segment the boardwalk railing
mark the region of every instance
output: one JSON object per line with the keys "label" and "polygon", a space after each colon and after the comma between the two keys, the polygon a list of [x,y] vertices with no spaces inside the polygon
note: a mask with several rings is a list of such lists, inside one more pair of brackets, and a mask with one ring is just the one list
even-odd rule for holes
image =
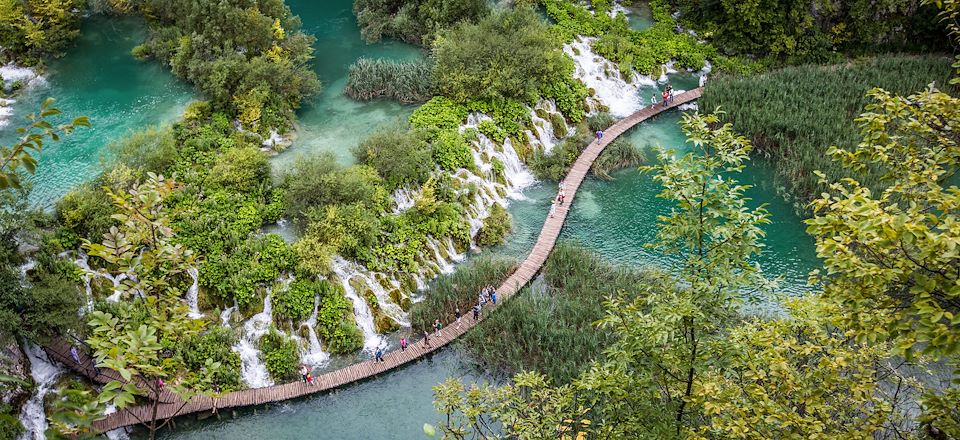
{"label": "boardwalk railing", "polygon": [[[478,324],[469,316],[462,318],[459,327],[453,324],[443,329],[440,335],[431,335],[428,341],[422,340],[410,345],[405,351],[393,351],[384,356],[384,362],[366,361],[320,375],[314,379],[314,386],[300,382],[286,383],[268,387],[236,391],[216,397],[199,396],[192,399],[184,405],[181,401],[163,403],[159,405],[156,418],[162,420],[190,413],[264,404],[291,399],[332,389],[366,379],[416,360],[446,345]],[[700,98],[702,87],[676,95],[673,104],[666,107],[656,104],[646,107],[613,125],[604,134],[602,140],[591,143],[581,154],[562,182],[563,187],[569,196],[564,204],[557,206],[552,215],[547,218],[533,249],[517,269],[497,289],[498,296],[505,301],[531,281],[544,264],[559,235],[575,195],[591,166],[606,146],[635,125],[664,111]],[[101,432],[138,424],[140,420],[151,420],[151,405],[126,408],[94,423],[94,427]]]}

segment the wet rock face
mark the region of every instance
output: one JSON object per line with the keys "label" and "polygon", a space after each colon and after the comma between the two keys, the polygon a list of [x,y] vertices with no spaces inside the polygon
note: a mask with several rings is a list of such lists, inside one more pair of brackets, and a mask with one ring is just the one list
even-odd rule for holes
{"label": "wet rock face", "polygon": [[[9,343],[0,346],[0,374],[4,374],[22,379],[30,383],[29,366],[27,362],[26,357],[17,343],[12,338]],[[5,389],[0,392],[0,403],[10,406],[17,410],[21,407],[23,403],[30,395],[30,391],[19,385],[11,385],[11,389]]]}

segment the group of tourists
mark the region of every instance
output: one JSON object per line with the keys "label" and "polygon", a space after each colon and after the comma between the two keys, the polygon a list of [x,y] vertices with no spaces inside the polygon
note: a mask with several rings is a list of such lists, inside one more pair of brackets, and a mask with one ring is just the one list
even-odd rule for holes
{"label": "group of tourists", "polygon": [[300,368],[300,372],[301,376],[303,382],[309,385],[314,385],[314,379],[312,375],[312,370],[309,366],[305,364],[301,364]]}
{"label": "group of tourists", "polygon": [[672,104],[674,99],[674,93],[672,85],[668,85],[661,94],[662,98],[662,107],[666,107]]}

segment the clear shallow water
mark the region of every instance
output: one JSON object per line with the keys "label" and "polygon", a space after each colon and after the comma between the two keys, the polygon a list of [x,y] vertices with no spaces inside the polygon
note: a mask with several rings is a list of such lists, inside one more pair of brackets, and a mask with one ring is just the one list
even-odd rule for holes
{"label": "clear shallow water", "polygon": [[94,16],[84,21],[80,37],[63,58],[50,61],[45,77],[47,83],[32,87],[17,98],[10,124],[0,132],[0,142],[8,145],[16,138],[15,127],[22,125],[26,114],[37,111],[45,97],[56,97],[58,107],[70,118],[83,115],[88,117],[93,127],[78,130],[58,143],[47,143],[39,158],[38,173],[31,179],[33,186],[29,201],[38,206],[50,206],[75,186],[93,177],[101,171],[101,160],[106,146],[129,132],[149,125],[169,122],[178,117],[193,96],[191,87],[177,79],[158,63],[136,61],[130,54],[130,50],[145,39],[146,29],[142,21],[132,18]]}
{"label": "clear shallow water", "polygon": [[[433,409],[432,387],[450,377],[457,378],[465,382],[493,382],[493,378],[485,374],[457,349],[446,349],[426,359],[367,381],[346,387],[331,393],[324,393],[293,401],[252,409],[237,410],[238,417],[234,419],[229,411],[222,411],[220,420],[213,418],[198,422],[189,417],[179,419],[177,429],[163,432],[157,438],[167,440],[219,439],[243,440],[344,439],[417,439],[426,438],[422,428],[424,423],[436,424],[440,417]],[[140,432],[132,438],[147,438]]]}
{"label": "clear shallow water", "polygon": [[342,163],[349,163],[353,160],[350,150],[364,138],[381,127],[397,121],[405,121],[416,107],[385,100],[366,102],[353,101],[343,94],[349,66],[362,57],[407,60],[423,57],[423,52],[417,47],[395,41],[384,41],[370,45],[363,41],[352,8],[352,0],[332,0],[321,2],[310,0],[291,0],[287,2],[294,14],[301,16],[304,31],[316,37],[314,68],[324,87],[321,93],[304,104],[298,113],[299,121],[298,137],[289,149],[274,159],[275,166],[281,170],[289,166],[301,155],[313,155],[323,151],[333,152]]}

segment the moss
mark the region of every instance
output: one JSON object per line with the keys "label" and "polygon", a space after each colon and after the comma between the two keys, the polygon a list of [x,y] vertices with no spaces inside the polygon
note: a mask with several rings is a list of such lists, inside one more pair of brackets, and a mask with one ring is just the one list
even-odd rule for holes
{"label": "moss", "polygon": [[399,324],[393,319],[386,315],[382,313],[377,313],[375,320],[375,328],[378,333],[388,333],[396,331],[400,328]]}
{"label": "moss", "polygon": [[563,138],[567,136],[567,130],[565,122],[563,116],[558,113],[551,113],[549,119],[552,125],[554,133],[557,138]]}
{"label": "moss", "polygon": [[476,240],[478,245],[485,246],[492,246],[502,243],[512,228],[510,215],[503,206],[498,203],[493,205],[489,216],[485,219],[482,227],[478,232]]}

